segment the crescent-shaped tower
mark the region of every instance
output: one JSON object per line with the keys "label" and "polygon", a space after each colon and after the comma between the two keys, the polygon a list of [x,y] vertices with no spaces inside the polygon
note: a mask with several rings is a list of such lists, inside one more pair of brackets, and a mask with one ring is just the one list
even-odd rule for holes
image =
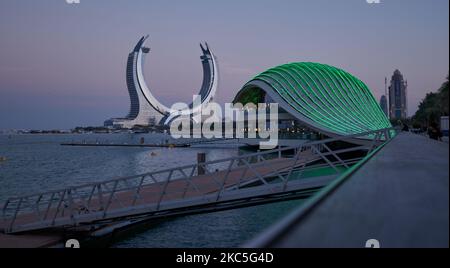
{"label": "crescent-shaped tower", "polygon": [[[173,111],[160,102],[152,93],[145,80],[144,71],[145,56],[150,52],[150,48],[144,46],[148,38],[148,35],[141,38],[135,46],[133,50],[128,57],[126,73],[126,78],[130,101],[130,109],[128,115],[123,118],[113,118],[105,121],[105,126],[112,127],[127,128],[131,128],[136,125],[148,126],[147,125],[163,124]],[[214,99],[218,86],[219,78],[217,62],[207,43],[204,47],[201,43],[200,46],[203,54],[200,58],[202,62],[203,72],[203,80],[199,94],[201,98],[201,104],[204,105]],[[201,107],[194,107],[191,103],[189,113],[196,114]]]}

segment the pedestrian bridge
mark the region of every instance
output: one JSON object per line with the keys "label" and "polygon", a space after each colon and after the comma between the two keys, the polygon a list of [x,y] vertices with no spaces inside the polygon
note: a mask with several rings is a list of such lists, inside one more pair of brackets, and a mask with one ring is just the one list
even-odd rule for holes
{"label": "pedestrian bridge", "polygon": [[[2,219],[0,227],[4,233],[13,234],[43,230],[91,230],[97,230],[109,225],[132,220],[149,220],[169,216],[208,212],[283,200],[308,197],[361,161],[369,157],[392,139],[394,135],[393,129],[382,129],[369,132],[312,142],[229,158],[173,168],[127,177],[118,178],[110,180],[25,196],[9,198],[2,207]],[[345,142],[364,137],[367,142],[363,145],[351,145]],[[348,146],[334,146],[339,143]]]}

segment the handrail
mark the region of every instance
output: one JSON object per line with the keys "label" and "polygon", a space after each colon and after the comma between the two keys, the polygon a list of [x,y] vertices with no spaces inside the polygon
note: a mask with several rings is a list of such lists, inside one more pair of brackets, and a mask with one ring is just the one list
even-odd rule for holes
{"label": "handrail", "polygon": [[[241,159],[253,157],[263,155],[276,153],[280,152],[287,151],[304,147],[317,145],[336,141],[340,141],[351,140],[352,138],[364,136],[371,134],[382,132],[389,130],[394,130],[394,128],[386,128],[383,129],[344,136],[326,139],[318,141],[311,142],[307,142],[297,146],[282,147],[275,149],[253,153],[243,155],[220,159],[209,161],[202,163],[202,165],[208,165],[220,163],[225,162],[236,159]],[[112,179],[84,184],[70,186],[61,189],[44,192],[38,194],[34,194],[14,197],[9,198],[9,200],[23,198],[32,197],[41,194],[45,194],[58,193],[64,190],[67,190],[75,188],[82,188],[100,184],[103,184],[113,182],[117,180],[125,180],[145,176],[164,173],[169,172],[174,170],[178,170],[190,168],[194,166],[198,166],[198,164],[188,164],[190,165],[179,166],[177,167],[159,170],[149,172],[140,174],[121,177],[117,177]]]}
{"label": "handrail", "polygon": [[[199,164],[192,164],[140,174],[74,186],[67,187],[63,189],[9,198],[2,208],[2,219],[8,219],[7,211],[14,212],[9,224],[8,231],[14,230],[18,215],[25,212],[37,216],[45,227],[44,221],[49,217],[51,218],[50,226],[58,225],[57,219],[69,217],[71,224],[77,224],[77,206],[81,206],[86,209],[85,213],[94,215],[91,211],[102,211],[101,219],[107,218],[109,213],[119,208],[130,208],[137,206],[137,202],[141,197],[141,189],[153,185],[157,186],[155,206],[157,212],[168,195],[179,193],[173,190],[168,192],[168,186],[174,182],[181,181],[187,183],[179,200],[186,198],[186,191],[192,186],[198,193],[199,198],[211,192],[201,192],[192,180],[200,165],[209,173],[207,166],[223,163],[229,163],[227,169],[219,171],[224,173],[217,180],[212,176],[216,193],[216,201],[222,198],[223,193],[228,190],[229,174],[237,170],[245,171],[238,177],[239,185],[250,180],[257,180],[267,185],[266,177],[273,176],[280,178],[283,184],[283,192],[290,179],[290,175],[300,164],[304,167],[309,159],[323,160],[326,166],[331,166],[337,173],[341,172],[335,167],[340,166],[348,167],[352,161],[343,160],[337,155],[340,153],[365,149],[370,151],[380,143],[391,140],[393,127],[346,136],[330,138],[318,141],[308,142],[297,146],[281,147],[266,151],[225,158],[206,162]],[[367,146],[357,146],[345,149],[332,150],[325,144],[336,141],[346,141],[357,137],[373,135],[373,143]],[[275,159],[285,159],[280,167],[268,170],[264,175],[260,174],[259,168],[270,168],[266,163]],[[132,203],[127,206],[122,203],[118,195],[127,191],[133,192]],[[282,157],[282,152],[294,150],[293,157]],[[264,158],[265,155],[277,155],[277,158]],[[163,180],[156,180],[157,175],[164,175]],[[33,204],[29,204],[31,198],[38,198]],[[181,177],[174,177],[175,173],[180,173]],[[40,206],[45,206],[43,212],[39,210]],[[288,172],[286,177],[280,174],[283,172]],[[330,156],[336,159],[336,161],[329,160]],[[115,208],[110,205],[117,201]],[[122,182],[126,187],[120,186]],[[152,183],[146,182],[147,178]],[[237,167],[233,167],[236,163]]]}

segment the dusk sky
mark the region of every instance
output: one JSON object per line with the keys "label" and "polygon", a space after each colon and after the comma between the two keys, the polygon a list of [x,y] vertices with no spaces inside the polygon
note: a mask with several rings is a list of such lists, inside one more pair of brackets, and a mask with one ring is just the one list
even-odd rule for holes
{"label": "dusk sky", "polygon": [[409,115],[413,115],[419,102],[427,92],[436,91],[444,81],[449,71],[449,0],[381,0],[381,4],[369,4],[364,0],[203,0],[81,0],[80,4],[67,4],[65,0],[0,0],[0,129],[68,129],[78,126],[101,125],[108,118],[125,116],[130,108],[125,76],[127,56],[141,36],[149,34],[151,51],[145,66],[147,82],[154,94],[168,106],[179,101],[190,102],[200,88],[202,77],[199,42],[207,41],[218,59],[221,77],[217,100],[221,103],[230,101],[243,84],[262,71],[287,62],[310,61],[328,64],[345,70],[359,78],[368,85],[378,100],[384,92],[384,77],[390,77],[395,69],[399,69],[408,81],[408,95]]}

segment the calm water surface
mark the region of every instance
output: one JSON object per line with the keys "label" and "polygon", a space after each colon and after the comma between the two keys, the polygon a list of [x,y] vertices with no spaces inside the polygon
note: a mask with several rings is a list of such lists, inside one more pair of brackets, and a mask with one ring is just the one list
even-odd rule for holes
{"label": "calm water surface", "polygon": [[[197,152],[205,152],[208,160],[213,160],[239,155],[238,149],[224,146],[220,148],[139,148],[111,147],[81,147],[61,146],[60,143],[72,141],[138,143],[141,137],[145,138],[146,143],[160,143],[171,137],[164,134],[79,134],[76,135],[0,135],[0,157],[7,157],[6,161],[0,163],[0,205],[9,197],[47,191],[81,184],[109,179],[120,176],[133,175],[182,165],[195,164]],[[199,215],[186,216],[166,221],[145,231],[126,238],[112,246],[119,247],[231,247],[238,246],[250,239],[293,209],[299,206],[302,201],[290,201],[284,202]]]}

